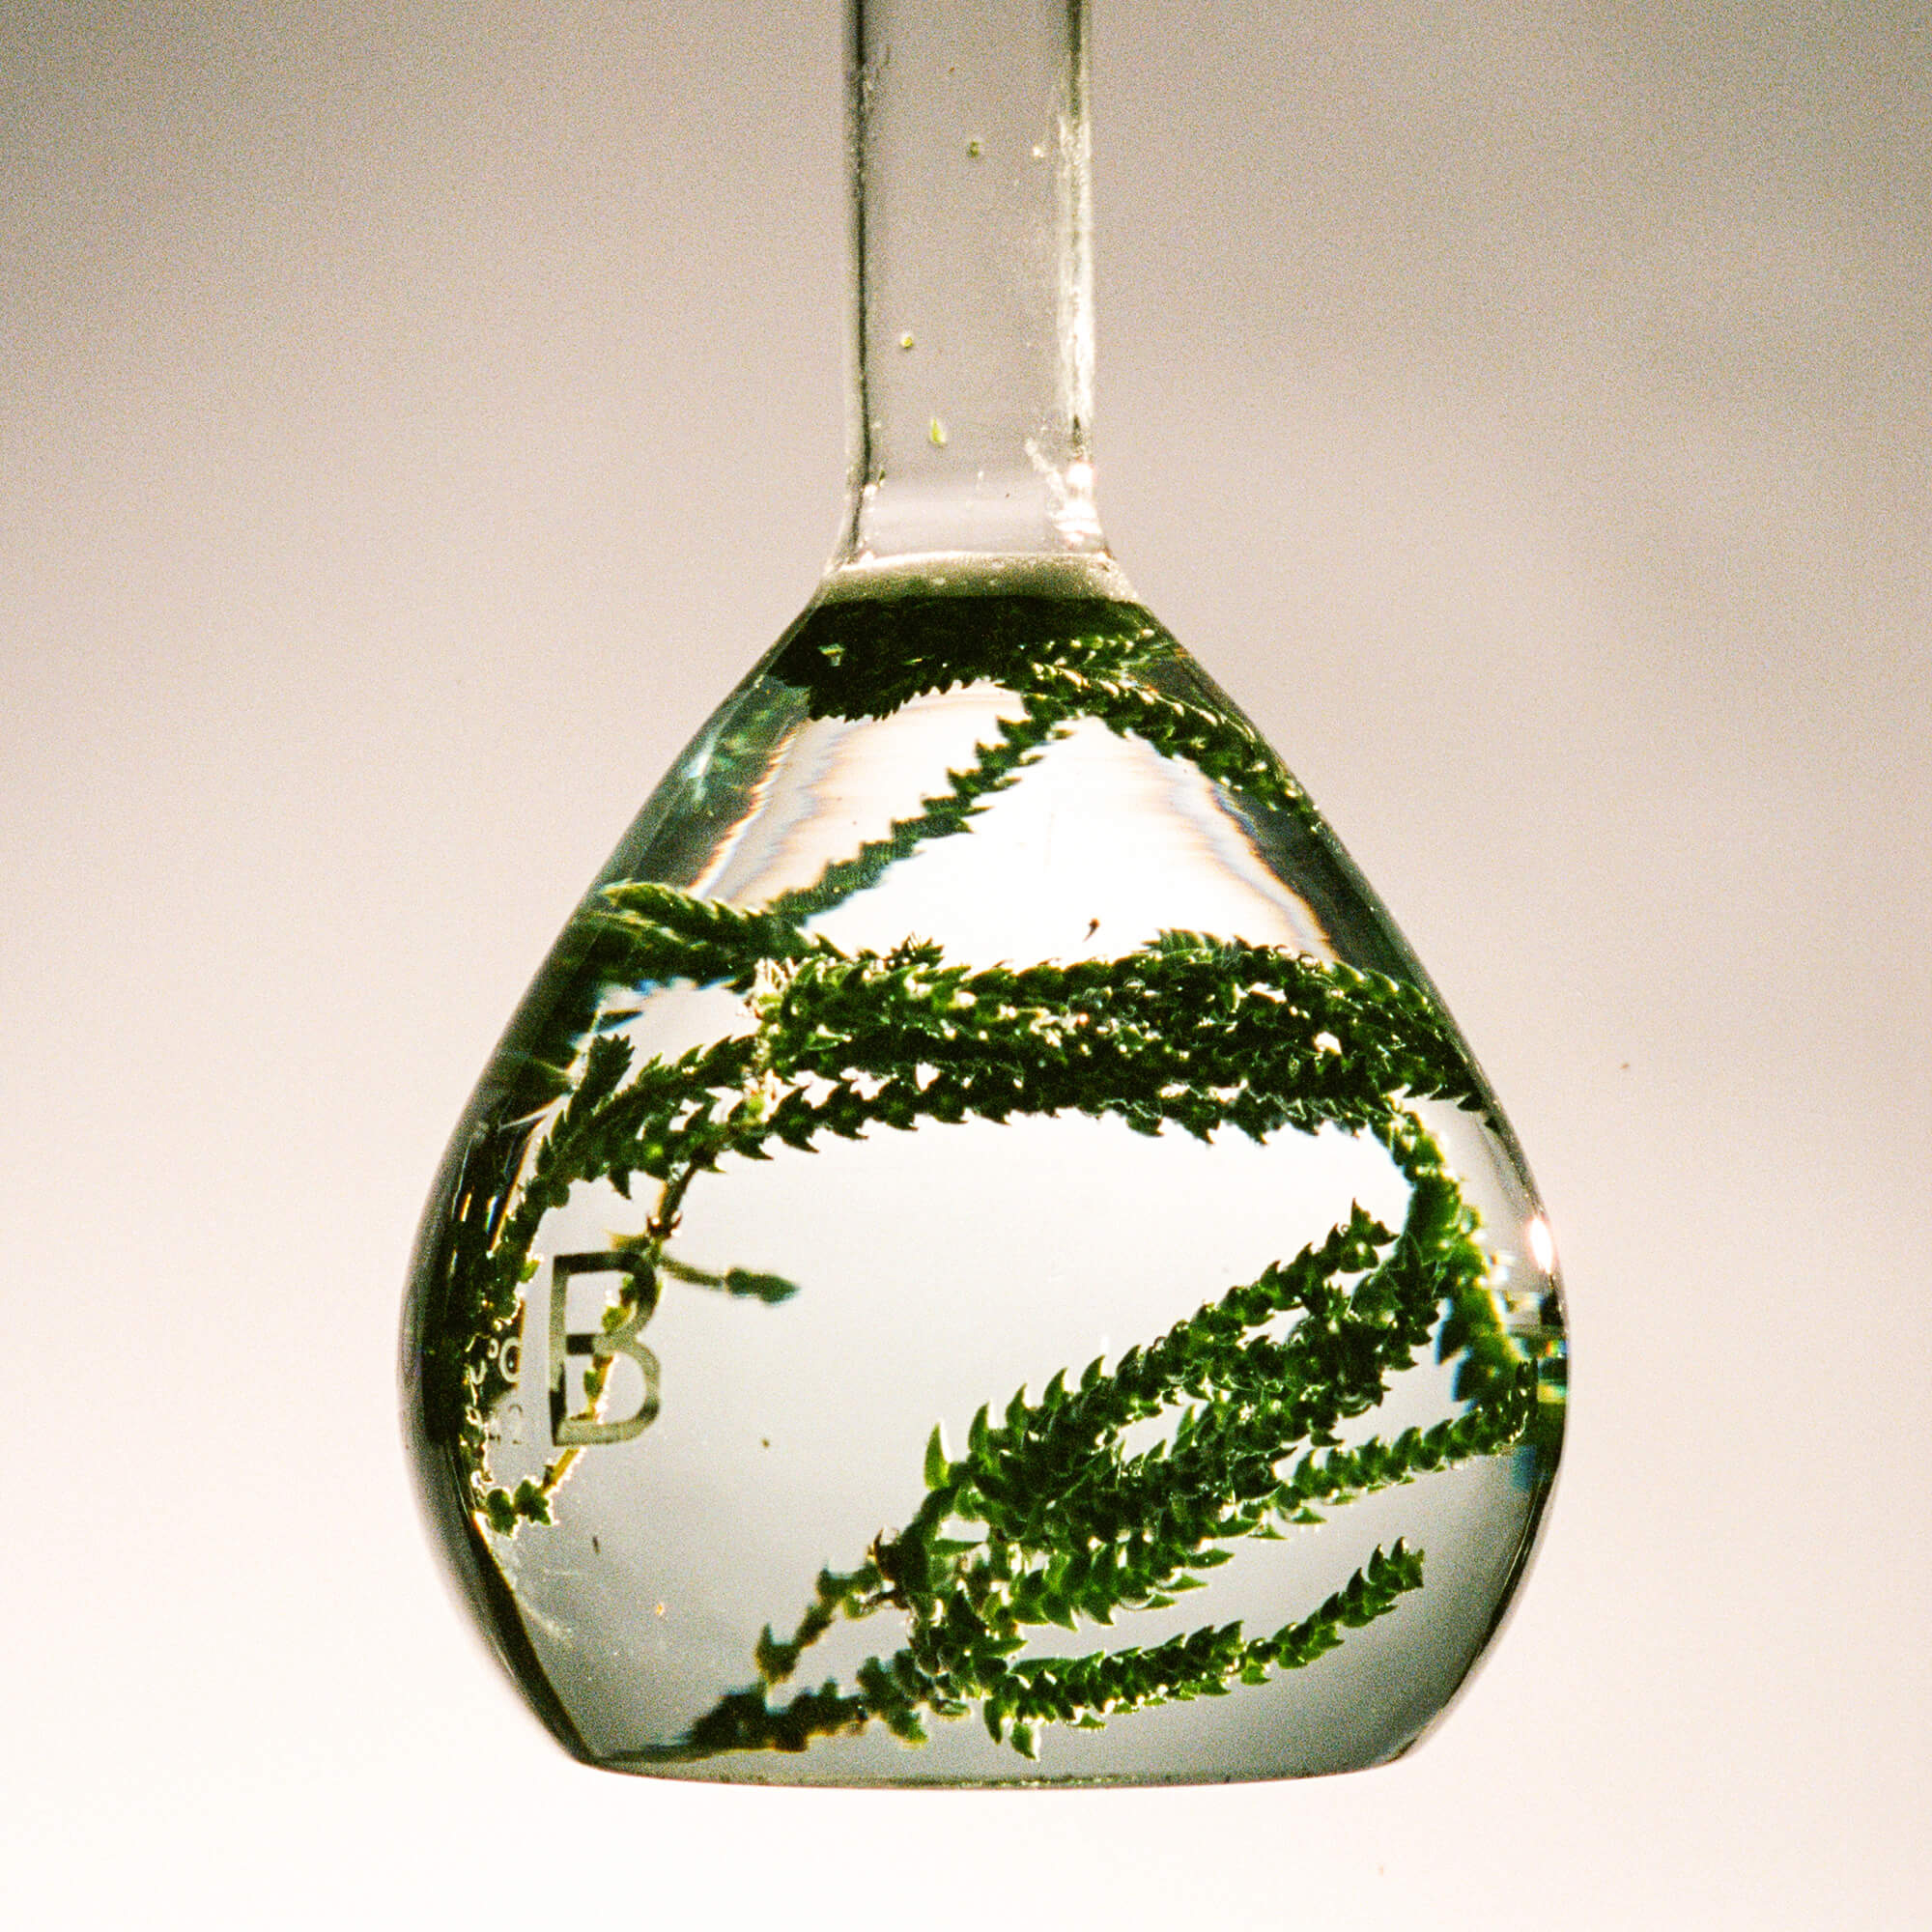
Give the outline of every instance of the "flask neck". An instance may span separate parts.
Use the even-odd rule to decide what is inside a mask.
[[[854,261],[851,462],[848,512],[834,571],[927,555],[1104,556],[1089,441],[1094,349],[1085,0],[847,0],[847,73]]]

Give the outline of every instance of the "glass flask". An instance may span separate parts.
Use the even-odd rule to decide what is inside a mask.
[[[1386,1762],[1421,1737],[1477,1664],[1525,1570],[1554,1477],[1564,1418],[1564,1330],[1549,1231],[1510,1126],[1419,964],[1304,792],[1232,702],[1135,598],[1101,537],[1089,442],[1093,343],[1084,0],[848,0],[856,363],[849,509],[836,555],[803,615],[724,701],[645,805],[539,971],[459,1124],[422,1225],[404,1323],[405,1425],[428,1520],[496,1655],[563,1746],[593,1765],[695,1778],[834,1785],[1180,1782],[1322,1774]]]

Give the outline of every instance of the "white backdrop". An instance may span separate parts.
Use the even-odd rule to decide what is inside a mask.
[[[809,593],[839,508],[843,271],[836,4],[62,3],[0,0],[0,1022],[6,1546],[0,1561],[0,1895],[21,1926],[489,1921],[1251,1927],[1905,1925],[1929,1885],[1927,1560],[1932,671],[1932,28],[1923,6],[1192,6],[1096,0],[1101,505],[1141,593],[1258,719],[1328,812],[1430,965],[1513,1112],[1559,1225],[1576,1325],[1574,1429],[1547,1548],[1501,1648],[1440,1737],[1391,1770],[1315,1784],[1130,1794],[821,1795],[683,1789],[579,1770],[522,1714],[446,1598],[412,1513],[393,1411],[393,1325],[412,1220],[471,1080],[547,943],[664,765]]]

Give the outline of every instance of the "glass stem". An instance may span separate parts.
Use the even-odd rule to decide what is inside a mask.
[[[834,571],[922,556],[968,554],[1044,556],[1105,553],[1094,501],[1089,438],[1094,350],[1085,0],[846,0],[854,272],[850,502]]]

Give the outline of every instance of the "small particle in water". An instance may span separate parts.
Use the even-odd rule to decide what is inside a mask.
[[[972,158],[979,158],[981,155],[981,144],[980,140],[974,139],[969,141],[967,151],[968,156]]]
[[[1095,917],[1090,920],[1085,937],[1090,939],[1097,932],[1100,923],[1099,918]]]
[[[1045,152],[1043,145],[1036,144],[1032,149],[1032,157],[1037,160],[1044,159]]]
[[[761,1439],[762,1447],[769,1449],[771,1446],[771,1440],[768,1436]]]
[[[660,1617],[666,1616],[667,1605],[661,1601],[654,1605],[655,1614]]]
[[[903,351],[909,351],[915,347],[915,337],[909,330],[900,336],[898,346]]]
[[[930,443],[936,448],[946,446],[948,440],[948,433],[944,424],[940,418],[934,416],[930,421],[928,435]]]
[[[601,1554],[601,1542],[598,1536],[593,1534],[591,1538],[591,1542],[593,1552]]]

